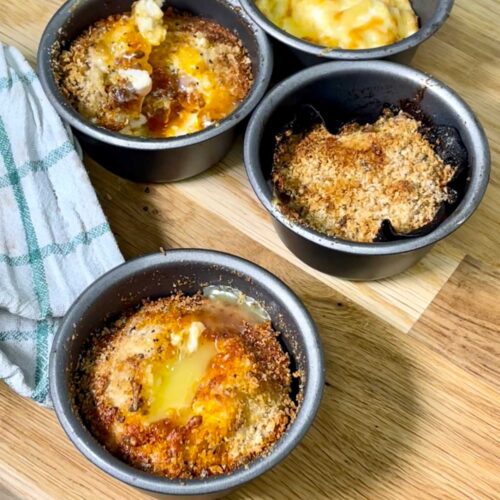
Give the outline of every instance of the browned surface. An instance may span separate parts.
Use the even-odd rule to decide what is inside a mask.
[[[454,193],[448,186],[458,169],[458,165],[446,164],[438,155],[429,141],[421,131],[422,123],[403,111],[396,114],[388,109],[373,123],[364,125],[352,123],[343,126],[338,133],[332,134],[323,123],[317,123],[312,128],[296,133],[290,128],[278,137],[274,155],[273,180],[280,207],[283,213],[293,220],[312,228],[323,234],[357,242],[372,242],[380,240],[384,220],[389,222],[396,233],[409,234],[433,224],[439,211],[452,200]]]
[[[269,321],[256,321],[238,305],[211,300],[199,294],[189,298],[180,294],[145,303],[135,311],[128,313],[92,336],[82,356],[74,383],[81,415],[95,437],[113,454],[131,465],[159,476],[187,479],[221,475],[242,467],[258,456],[265,456],[283,434],[295,416],[296,406],[290,397],[292,376],[289,356],[283,350]],[[173,374],[175,362],[186,361],[199,350],[207,347],[212,350],[204,372],[190,382],[196,384],[189,406],[155,406],[166,390],[164,385],[159,393],[155,385]],[[190,351],[188,344],[192,340],[190,330],[193,326],[197,333]],[[171,332],[178,334],[175,344]]]
[[[54,51],[53,66],[58,83],[63,93],[80,113],[95,123],[108,129],[138,136],[169,137],[200,130],[225,118],[247,95],[253,82],[250,57],[238,38],[233,32],[214,21],[168,8],[162,21],[167,36],[159,46],[153,46],[139,33],[133,14],[127,13],[113,15],[96,22],[85,31],[61,54]],[[138,93],[119,71],[140,70],[148,73],[152,81],[151,88]],[[145,120],[144,126],[131,126],[140,118]],[[195,48],[200,39],[207,43],[203,48]],[[200,123],[188,125],[194,114]],[[107,71],[103,73],[102,64],[107,65]],[[203,88],[198,85],[205,81]]]
[[[451,18],[439,34],[421,48],[414,64],[448,83],[470,103],[485,127],[491,143],[494,165],[492,181],[482,206],[466,226],[434,249],[421,263],[402,275],[377,283],[348,283],[311,270],[292,256],[279,241],[264,210],[257,203],[246,178],[241,160],[241,142],[236,145],[222,163],[203,176],[173,185],[144,187],[120,179],[88,161],[91,178],[126,258],[165,248],[188,246],[223,249],[260,263],[286,281],[306,303],[319,327],[324,342],[328,383],[320,412],[310,433],[286,462],[231,496],[235,499],[315,499],[358,498],[381,499],[460,498],[489,499],[500,498],[500,449],[498,445],[500,405],[496,368],[500,363],[498,341],[488,328],[478,327],[464,351],[445,351],[441,332],[451,327],[459,338],[467,338],[471,322],[485,325],[485,312],[499,307],[492,294],[480,294],[484,282],[489,290],[498,289],[498,275],[490,271],[499,265],[500,225],[500,184],[498,157],[500,151],[499,98],[500,67],[497,37],[500,9],[497,0],[457,0]],[[0,384],[0,498],[44,499],[146,498],[96,469],[76,452],[50,412],[22,399]],[[0,40],[17,45],[32,62],[42,29],[60,2],[55,0],[19,2],[0,0]],[[485,308],[469,300],[456,307],[445,306],[439,314],[440,324],[427,329],[423,339],[410,336],[439,316],[426,316],[425,311],[461,296],[455,283],[466,283]],[[415,325],[421,316],[424,323]]]

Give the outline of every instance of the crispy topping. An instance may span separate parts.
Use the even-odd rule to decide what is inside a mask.
[[[130,135],[149,137],[172,137],[196,132],[216,123],[231,113],[246,97],[253,82],[252,66],[247,51],[234,33],[213,21],[168,9],[163,14],[156,0],[140,0],[133,5],[132,13],[111,16],[94,24],[78,38],[54,62],[54,70],[61,90],[82,115],[101,126]]]
[[[447,187],[455,172],[455,167],[444,163],[420,131],[421,123],[402,111],[396,115],[387,110],[374,124],[362,125],[355,123],[344,126],[338,134],[331,134],[321,123],[304,133],[296,134],[289,130],[279,137],[275,155],[272,175],[281,210],[290,217],[326,235],[359,242],[372,242],[377,238],[383,221],[389,220],[398,233],[405,234],[418,230],[434,220],[443,203],[450,201],[452,194]]]
[[[198,294],[193,297],[179,295],[146,303],[135,312],[118,319],[112,326],[93,335],[80,361],[75,380],[76,398],[84,420],[92,432],[108,450],[135,467],[172,478],[193,478],[230,472],[269,450],[285,431],[295,415],[296,407],[290,396],[292,378],[289,357],[282,349],[269,322],[257,321],[254,316],[236,304],[208,298]]]

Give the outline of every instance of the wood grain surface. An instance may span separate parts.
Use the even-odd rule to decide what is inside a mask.
[[[419,264],[400,276],[375,283],[352,283],[336,279],[308,268],[289,253],[277,237],[266,214],[253,195],[241,162],[241,139],[221,163],[200,177],[175,184],[158,186],[134,184],[114,176],[87,158],[86,162],[91,179],[123,253],[128,258],[165,248],[200,247],[224,250],[252,260],[279,276],[299,294],[318,324],[325,348],[327,377],[325,395],[319,415],[307,437],[282,465],[233,494],[233,499],[436,498],[500,499],[500,164],[500,48],[498,38],[500,3],[496,0],[457,0],[451,18],[438,34],[421,47],[413,65],[445,81],[468,101],[485,127],[492,148],[493,168],[491,183],[481,207],[465,226],[439,245]],[[62,432],[53,413],[19,397],[0,382],[0,499],[147,498],[104,474],[80,456]],[[15,2],[0,0],[0,41],[17,46],[33,64],[42,29],[61,2],[57,0]]]

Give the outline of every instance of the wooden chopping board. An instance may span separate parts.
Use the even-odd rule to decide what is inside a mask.
[[[489,137],[494,162],[490,188],[479,210],[464,227],[438,246],[418,265],[400,276],[375,283],[350,283],[313,271],[290,254],[276,236],[266,213],[256,200],[247,181],[241,159],[241,140],[218,166],[199,177],[176,184],[146,187],[119,179],[88,159],[90,176],[124,255],[128,258],[165,248],[202,247],[228,251],[263,265],[290,285],[307,305],[319,327],[326,353],[327,382],[322,408],[308,437],[282,465],[232,495],[233,499],[332,498],[500,498],[500,161],[500,45],[498,38],[500,3],[496,0],[457,0],[451,17],[440,32],[421,48],[413,65],[445,81],[467,100],[479,117]],[[0,382],[0,499],[147,498],[105,475],[79,455],[62,432],[53,413],[19,397]],[[33,64],[42,30],[61,2],[57,0],[0,1],[0,41],[17,46]]]

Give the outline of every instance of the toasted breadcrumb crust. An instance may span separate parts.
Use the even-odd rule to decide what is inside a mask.
[[[144,303],[137,311],[120,318],[108,328],[94,334],[80,359],[74,380],[75,400],[84,421],[96,438],[112,453],[131,465],[154,474],[168,477],[189,479],[228,473],[269,452],[273,445],[282,435],[295,417],[297,406],[290,396],[292,376],[289,357],[282,348],[270,323],[250,324],[240,318],[237,306],[218,306],[199,294],[191,297],[179,295]],[[148,396],[144,386],[145,374],[152,363],[162,363],[176,353],[171,341],[172,333],[194,322],[202,321],[205,326],[200,342],[215,342],[216,352],[196,390],[187,422],[172,417],[148,422]],[[121,387],[118,405],[111,388]]]
[[[53,60],[53,70],[62,93],[81,114],[98,125],[130,135],[150,137],[167,137],[195,132],[220,121],[228,115],[245,99],[253,83],[252,63],[247,51],[235,33],[213,21],[168,8],[164,16],[164,25],[167,31],[166,39],[158,46],[152,46],[143,38],[129,13],[110,16],[93,24]],[[139,69],[148,72],[152,81],[152,88],[146,96],[138,95],[129,82],[117,75],[119,70]],[[179,47],[190,48],[205,68],[196,74],[200,68],[197,61],[190,68],[189,53],[179,67],[180,54]],[[211,81],[207,82],[208,71]],[[102,56],[97,61],[96,54]],[[207,95],[212,96],[207,103]]]
[[[379,234],[383,221],[388,220],[399,234],[411,233],[425,226],[433,221],[443,204],[450,201],[453,195],[447,187],[455,172],[455,167],[444,163],[420,131],[421,123],[403,111],[396,114],[387,109],[375,123],[363,125],[352,123],[343,126],[337,134],[330,133],[322,123],[303,133],[294,133],[289,129],[277,138],[272,175],[279,207],[289,218],[326,235],[356,242],[374,242]]]

